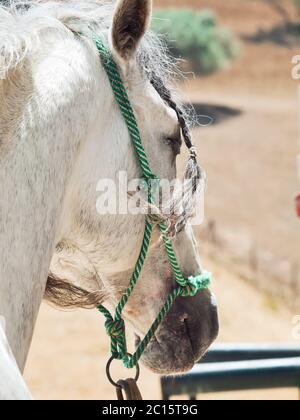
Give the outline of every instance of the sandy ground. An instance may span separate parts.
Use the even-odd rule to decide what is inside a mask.
[[[283,258],[293,261],[299,261],[300,254],[299,223],[294,210],[294,197],[299,188],[296,159],[298,153],[297,130],[297,98],[284,95],[268,97],[251,93],[247,95],[239,92],[235,94],[223,92],[221,104],[242,110],[242,115],[214,127],[198,129],[196,133],[197,144],[200,151],[201,161],[208,174],[208,186],[206,198],[206,216],[217,221],[218,226],[242,233],[253,240],[262,249],[270,250],[277,258]],[[203,90],[201,101],[220,104],[219,94]],[[194,97],[192,92],[189,97]]]
[[[95,311],[89,311],[61,312],[44,305],[41,310],[25,374],[25,378],[35,398],[42,399],[109,399],[115,397],[114,391],[107,381],[105,375],[105,366],[108,356],[108,340],[105,334],[101,316]],[[216,279],[214,287],[219,302],[221,325],[221,333],[218,341],[233,342],[292,342],[292,320],[293,314],[270,303],[267,297],[262,295],[228,271],[206,258],[205,265],[213,271]],[[298,395],[297,390],[278,390],[272,391],[221,394],[217,395],[206,395],[205,398],[238,399],[297,399]],[[159,380],[157,376],[142,368],[140,385],[144,398],[151,399],[161,399]],[[125,373],[117,369],[115,373],[116,377]]]
[[[286,48],[270,42],[258,44],[243,42],[241,48],[241,54],[229,69],[206,78],[188,80],[182,87],[186,98],[193,103],[204,103],[231,107],[242,112],[241,116],[229,120],[224,123],[206,128],[199,128],[196,133],[196,140],[202,163],[208,174],[208,189],[206,199],[206,213],[210,219],[215,219],[219,226],[243,232],[254,239],[259,247],[270,251],[277,257],[299,262],[300,254],[299,221],[296,217],[294,207],[294,196],[300,189],[299,179],[297,175],[297,156],[300,150],[298,81],[292,80],[292,57],[300,52],[298,47]],[[238,0],[223,2],[216,0],[211,2],[199,1],[198,6],[211,4],[224,22],[234,28],[237,34],[246,33],[254,33],[260,28],[268,29],[280,22],[280,18],[261,1],[246,2]],[[192,1],[183,4],[197,4]]]

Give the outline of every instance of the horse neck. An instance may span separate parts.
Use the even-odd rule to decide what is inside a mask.
[[[0,93],[7,92],[6,102],[13,108],[14,100],[21,111],[14,120],[15,127],[2,124],[0,151],[0,195],[1,199],[0,218],[0,315],[6,320],[6,334],[19,367],[23,369],[29,348],[36,318],[44,292],[51,259],[57,240],[57,236],[66,193],[81,142],[86,136],[92,114],[89,106],[92,102],[92,94],[98,86],[90,86],[92,79],[86,62],[87,58],[86,49],[74,40],[57,42],[47,56],[44,51],[43,59],[32,62],[30,68],[25,66],[19,71],[28,72],[23,77],[26,82],[26,92],[31,92],[24,98],[24,87],[20,89],[18,83],[12,83],[7,89],[2,86],[10,81],[1,81]],[[74,69],[81,69],[76,71],[78,79],[74,80]]]
[[[5,323],[0,319],[0,373],[1,371],[0,380],[0,400],[27,400],[32,398],[21,374],[18,368],[14,357],[12,353],[5,334]]]

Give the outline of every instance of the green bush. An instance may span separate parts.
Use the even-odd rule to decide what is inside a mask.
[[[300,0],[293,0],[294,4],[295,7],[298,14],[300,14]]]
[[[208,74],[225,67],[238,54],[238,42],[228,28],[219,28],[217,19],[214,13],[210,10],[198,11],[187,9],[171,9],[167,10],[159,10],[155,12],[152,27],[154,31],[165,36],[168,45],[173,54],[189,60],[194,71],[201,74]]]

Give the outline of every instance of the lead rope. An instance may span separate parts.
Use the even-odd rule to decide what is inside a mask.
[[[195,296],[198,292],[208,288],[211,281],[211,273],[205,272],[200,275],[187,278],[184,277],[180,268],[172,245],[166,233],[167,229],[166,223],[160,223],[158,226],[162,236],[165,249],[175,278],[178,285],[168,296],[158,315],[133,355],[129,354],[127,348],[125,325],[122,315],[123,310],[136,285],[143,267],[149,248],[153,227],[151,222],[146,218],[144,234],[141,250],[127,289],[124,293],[116,308],[114,317],[103,305],[99,305],[98,309],[105,317],[105,328],[111,340],[111,351],[112,359],[122,360],[125,367],[130,369],[137,365],[140,358],[163,320],[169,311],[177,297],[186,297]],[[143,146],[137,121],[117,66],[109,49],[105,46],[100,38],[96,36],[94,38],[100,57],[103,66],[107,74],[116,100],[127,125],[128,130],[138,158],[142,173],[144,186],[148,192],[148,196],[150,203],[154,203],[152,184],[158,184],[159,180],[152,172]],[[191,154],[196,153],[191,149]]]

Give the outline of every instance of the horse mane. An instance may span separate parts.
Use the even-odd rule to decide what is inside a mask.
[[[83,27],[88,28],[92,28],[97,22],[99,26],[103,27],[103,22],[107,20],[106,16],[111,8],[111,4],[91,0],[85,1],[66,1],[16,0],[12,0],[4,3],[0,8],[0,77],[4,78],[8,74],[10,70],[14,69],[23,63],[25,59],[35,52],[39,48],[43,34],[50,31],[58,36],[65,38],[72,35],[71,31],[79,30]]]
[[[43,0],[9,0],[1,3],[0,8],[0,78],[5,79],[10,71],[18,67],[41,47],[43,36],[50,32],[60,38],[73,37],[78,33],[90,39],[94,32],[107,40],[115,6],[115,0],[56,0],[51,1]],[[177,71],[175,63],[166,52],[164,42],[156,35],[149,31],[144,38],[138,51],[137,59],[142,69],[153,70],[168,84]]]
[[[88,291],[76,285],[65,279],[61,279],[57,277],[52,274],[51,273],[48,277],[44,297],[44,299],[49,303],[60,309],[73,309],[75,308],[92,309],[96,307],[102,303],[108,298],[107,293],[101,289],[93,292]]]

